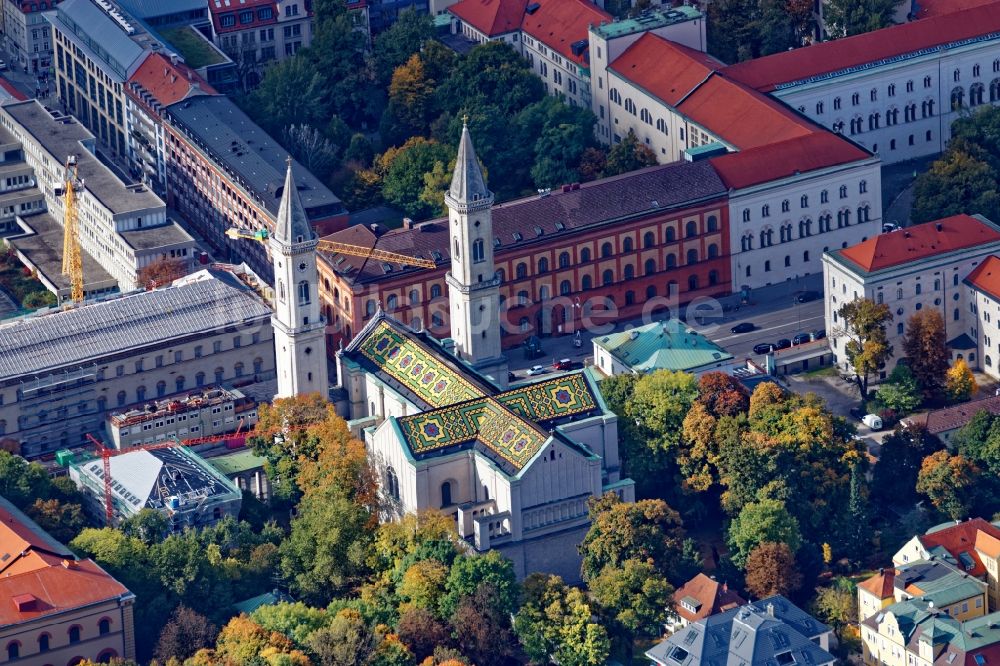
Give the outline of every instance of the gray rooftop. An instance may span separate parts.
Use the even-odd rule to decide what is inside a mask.
[[[114,8],[115,16],[104,10],[91,0],[63,0],[54,11],[45,13],[45,18],[78,45],[94,60],[105,64],[107,73],[120,82],[124,81],[145,57],[147,48],[157,42],[138,21],[119,8]]]
[[[62,164],[71,153],[77,155],[79,177],[85,181],[85,189],[115,215],[165,207],[164,202],[147,188],[125,184],[91,152],[80,142],[94,140],[93,134],[71,116],[52,116],[36,99],[4,105],[2,110],[27,131],[45,150],[57,164]]]
[[[64,234],[62,225],[48,212],[20,218],[29,229],[27,233],[7,238],[9,244],[25,255],[32,265],[36,266],[41,275],[60,290],[72,288],[69,278],[62,274],[62,256]],[[84,291],[102,291],[116,285],[117,281],[85,250],[81,248],[81,254],[84,279]]]
[[[705,618],[690,624],[646,652],[647,656],[659,663],[674,666],[817,666],[834,663],[835,657],[818,646],[812,639],[829,631],[829,627],[817,621],[782,596],[776,596]]]
[[[153,227],[144,227],[136,230],[119,232],[120,236],[135,250],[153,250],[161,248],[167,248],[194,243],[194,239],[181,227],[175,221],[169,220],[167,224]]]
[[[141,19],[148,19],[168,15],[199,10],[207,10],[207,4],[205,0],[117,0],[117,3],[129,13]]]
[[[224,168],[247,190],[256,196],[272,217],[276,218],[285,181],[287,152],[271,137],[224,95],[205,95],[187,99],[168,106],[166,110],[169,120],[192,138],[198,147]],[[302,204],[311,221],[346,212],[342,203],[334,194],[303,166],[293,160],[293,170]]]
[[[259,322],[268,326],[271,308],[232,276],[221,272],[213,272],[201,280],[151,291],[142,291],[66,310],[31,316],[0,326],[0,381],[55,371],[78,364],[92,364],[102,357],[126,351],[134,354],[143,347],[217,330],[226,327]]]

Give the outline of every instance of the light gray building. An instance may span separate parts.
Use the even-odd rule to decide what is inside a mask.
[[[41,0],[30,2],[19,0],[3,0],[3,25],[6,47],[14,56],[10,66],[20,68],[29,68],[33,73],[47,70],[52,65],[52,33],[50,25],[45,19],[42,12],[56,5],[59,0]]]
[[[33,458],[61,449],[84,446],[86,433],[102,434],[107,411],[144,403],[149,399],[204,386],[274,380],[275,361],[269,304],[254,291],[261,282],[250,274],[206,270],[179,280],[167,288],[133,293],[65,310],[36,314],[0,326],[0,438],[13,439],[24,457]]]

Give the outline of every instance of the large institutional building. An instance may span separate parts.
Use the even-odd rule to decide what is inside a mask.
[[[340,380],[339,408],[356,434],[364,438],[377,470],[389,518],[426,509],[440,509],[455,517],[460,535],[481,552],[496,547],[513,560],[520,575],[544,569],[574,580],[579,579],[579,556],[576,549],[589,524],[587,499],[612,490],[629,502],[633,499],[633,482],[620,476],[616,416],[605,407],[590,370],[567,373],[507,388],[506,361],[500,349],[499,328],[492,319],[501,289],[489,241],[495,235],[488,191],[465,128],[448,200],[447,245],[454,247],[446,280],[451,304],[451,342],[444,346],[418,327],[409,326],[379,308],[338,357]]]

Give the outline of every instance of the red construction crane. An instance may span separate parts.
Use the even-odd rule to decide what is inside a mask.
[[[110,461],[112,457],[136,451],[149,451],[182,446],[190,446],[229,439],[239,436],[245,422],[241,418],[237,430],[233,433],[180,440],[173,440],[149,444],[141,444],[122,449],[107,448],[102,442],[88,433],[85,437],[95,445],[96,452],[102,459],[104,475],[104,501],[107,525],[112,527],[114,518],[111,467]]]

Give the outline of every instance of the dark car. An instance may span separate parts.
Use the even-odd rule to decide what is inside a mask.
[[[792,345],[798,345],[806,343],[811,341],[811,334],[803,332],[795,335],[792,340]]]
[[[733,334],[740,334],[750,332],[754,330],[755,328],[754,324],[750,322],[742,322],[730,328]]]
[[[826,333],[825,329],[820,329],[812,332],[812,340],[818,340],[826,338]]]
[[[774,345],[770,343],[762,343],[754,346],[752,351],[756,354],[767,354],[771,353],[774,349]]]
[[[784,338],[778,340],[775,344],[775,349],[785,349],[791,347],[792,344],[790,340]]]
[[[814,291],[805,291],[798,293],[795,297],[795,302],[800,303],[804,303],[813,301],[821,298],[821,293]]]

